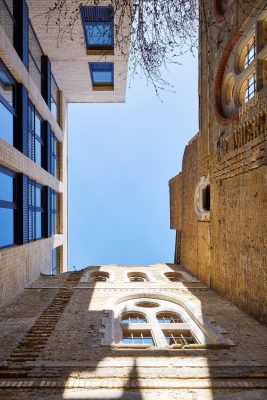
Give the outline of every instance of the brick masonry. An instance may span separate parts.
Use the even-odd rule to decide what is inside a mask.
[[[185,148],[182,171],[178,176],[170,180],[171,218],[171,228],[177,230],[180,249],[179,257],[185,268],[223,296],[260,320],[266,322],[267,311],[266,246],[267,229],[266,210],[267,118],[266,88],[261,79],[263,71],[257,68],[258,92],[251,100],[238,108],[235,114],[227,118],[222,110],[223,82],[226,72],[235,61],[237,66],[238,54],[251,36],[255,26],[257,41],[262,45],[257,47],[261,53],[260,58],[266,58],[266,36],[263,30],[258,30],[267,14],[260,11],[264,5],[262,1],[257,1],[251,9],[245,5],[246,12],[242,12],[242,2],[233,2],[223,17],[218,19],[218,1],[215,9],[213,0],[205,3],[210,25],[207,32],[203,23],[201,33],[201,59],[199,68],[200,80],[200,131]],[[210,221],[199,221],[195,208],[195,190],[202,176],[209,176],[211,192],[211,200]],[[242,75],[236,77],[239,88]],[[236,29],[226,29],[230,26]]]
[[[133,399],[150,400],[161,397],[167,400],[178,399],[228,399],[227,395],[232,395],[231,399],[246,399],[249,391],[253,399],[265,399],[267,386],[266,342],[267,338],[266,328],[200,282],[189,276],[179,282],[169,282],[163,277],[164,272],[183,271],[181,266],[161,264],[155,266],[131,267],[131,271],[149,272],[154,282],[126,282],[124,278],[129,266],[108,266],[94,267],[94,271],[104,271],[111,272],[115,281],[91,283],[81,278],[82,273],[85,278],[87,271],[71,274],[78,277],[74,284],[70,272],[56,277],[41,277],[0,310],[0,341],[5,344],[0,351],[0,398],[25,399],[49,398],[55,400],[63,397],[74,396],[91,399],[99,398],[108,399],[112,398],[124,400]],[[209,321],[211,329],[220,330],[225,338],[231,339],[235,345],[227,348],[177,349],[164,348],[136,349],[100,345],[105,327],[103,322],[115,301],[131,294],[138,296],[161,295],[176,299],[182,297],[185,304],[198,318]],[[42,316],[46,314],[49,308],[52,319],[54,309],[56,321],[50,331],[44,329],[45,339],[39,351],[29,360],[29,350],[25,355],[20,353],[26,338],[33,334],[37,335]],[[60,311],[55,307],[60,291],[70,290],[71,294],[65,306]],[[36,337],[31,346],[36,351]]]

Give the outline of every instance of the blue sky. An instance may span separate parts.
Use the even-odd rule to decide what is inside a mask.
[[[164,92],[161,94],[162,102],[156,97],[153,87],[147,85],[145,79],[135,78],[127,92],[125,104],[69,104],[69,267],[79,269],[91,265],[111,264],[144,265],[160,262],[173,262],[175,233],[169,229],[169,201],[168,180],[181,170],[184,147],[198,130],[197,58],[189,54],[181,58],[182,65],[172,65],[168,71],[163,71],[164,77],[174,85],[175,93]]]

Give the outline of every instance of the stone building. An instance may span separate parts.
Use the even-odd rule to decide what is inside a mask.
[[[79,272],[65,273],[54,277],[42,276],[1,309],[0,324],[0,343],[6,344],[0,348],[0,399],[20,400],[33,399],[80,399],[153,400],[162,398],[168,400],[250,400],[267,399],[267,351],[266,347],[267,335],[266,328],[188,273],[180,266],[160,264],[151,266],[111,266],[91,267]]]
[[[203,1],[201,11],[202,19],[200,35],[199,96],[199,131],[186,146],[183,159],[182,172],[170,180],[171,218],[171,228],[176,230],[175,262],[181,262],[188,271],[229,300],[245,311],[255,316],[258,320],[266,322],[267,310],[267,256],[266,252],[267,246],[266,178],[267,148],[267,10],[265,1],[217,1]]]
[[[71,37],[67,34],[63,41],[59,40],[59,30],[56,18],[51,18],[48,31],[46,25],[48,8],[55,2],[44,0],[0,0],[0,305],[7,301],[32,282],[42,273],[47,274],[67,271],[68,259],[67,183],[68,175],[67,166],[68,144],[67,121],[67,107],[69,102],[124,102],[127,77],[128,56],[126,47],[123,54],[117,46],[113,31],[114,14],[112,7],[83,7],[78,15]],[[100,23],[100,32],[90,32]],[[71,0],[65,3],[71,13]],[[100,39],[101,27],[105,27],[105,32]]]

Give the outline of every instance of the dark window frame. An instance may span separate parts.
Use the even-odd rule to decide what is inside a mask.
[[[89,66],[90,74],[93,88],[109,87],[112,88],[114,87],[114,63],[96,62],[91,63],[90,61]],[[95,82],[94,77],[94,72],[96,71],[111,72],[112,74],[112,81],[110,82]],[[101,70],[101,66],[103,66],[106,65],[107,69],[103,67]],[[111,67],[110,69],[107,67]]]
[[[52,72],[51,73],[51,104],[50,109],[55,119],[58,124],[60,123],[60,107],[59,92],[59,88],[56,81],[54,76]],[[56,96],[57,96],[56,100],[53,94],[53,83],[55,84],[57,92]],[[56,108],[56,117],[54,116],[52,108],[52,104],[55,104]]]
[[[29,242],[40,240],[44,238],[45,236],[45,220],[44,199],[44,187],[36,182],[31,180],[29,180],[28,188],[29,194],[29,205],[28,203],[29,210],[28,214],[29,222]],[[37,213],[41,213],[41,237],[37,237],[36,234],[36,215]],[[36,188],[41,189],[41,206],[36,206]],[[34,204],[31,204],[32,200],[32,189],[34,193]],[[32,226],[30,226],[30,212],[32,216]],[[32,228],[32,233],[31,231]]]
[[[51,174],[58,179],[59,179],[59,142],[54,133],[52,131],[51,133],[51,155],[50,153],[51,159]],[[53,166],[57,165],[56,166],[56,167]]]
[[[114,53],[114,10],[112,6],[85,6],[80,9],[85,41],[86,45],[86,49],[90,52],[99,51],[103,52],[104,55],[105,51]],[[87,24],[93,26],[102,24],[110,26],[111,30],[111,44],[90,44],[88,40],[86,28]],[[103,12],[101,17],[101,12],[95,12],[97,9],[100,11],[100,8]],[[90,16],[90,10],[93,11]]]
[[[29,113],[31,113],[31,119],[33,115],[34,125],[33,131],[29,129],[30,126],[28,122],[28,141],[29,139],[28,148],[28,157],[33,161],[39,166],[42,168],[46,169],[45,166],[45,140],[44,121],[40,115],[31,101],[29,99],[28,104],[28,116],[29,118]],[[39,165],[36,161],[36,141],[40,142],[41,148],[41,164]],[[36,132],[36,119],[37,117],[40,121],[41,129],[41,136],[39,136]]]
[[[16,142],[16,134],[15,136],[16,131],[15,127],[16,125],[15,120],[17,117],[17,82],[13,76],[5,65],[1,58],[0,59],[0,69],[1,67],[12,83],[13,85],[13,89],[12,98],[13,106],[11,106],[5,98],[0,94],[0,101],[3,106],[13,115],[13,145],[15,148]]]
[[[59,219],[58,221],[59,215],[59,194],[56,192],[52,190],[51,191],[51,221],[52,219],[51,228],[51,235],[54,236],[59,233]]]
[[[13,201],[1,200],[0,198],[0,208],[9,209],[13,209],[14,211],[14,224],[13,228],[14,230],[13,243],[9,245],[1,246],[0,244],[0,250],[3,249],[15,246],[17,244],[18,240],[17,234],[18,234],[17,230],[18,220],[18,206],[17,204],[18,200],[17,179],[17,173],[7,168],[0,165],[0,173],[10,176],[13,178]]]

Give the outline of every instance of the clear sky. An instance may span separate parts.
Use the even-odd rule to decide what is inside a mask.
[[[135,78],[127,92],[125,104],[69,104],[69,266],[71,270],[74,265],[78,269],[91,265],[111,264],[144,265],[160,262],[173,262],[175,237],[175,231],[169,230],[169,199],[168,180],[181,170],[184,147],[197,132],[198,126],[197,59],[189,54],[181,58],[182,65],[174,65],[164,72],[164,77],[175,86],[175,93],[163,92],[161,96],[163,102],[159,101],[152,87],[147,85],[145,79]]]

